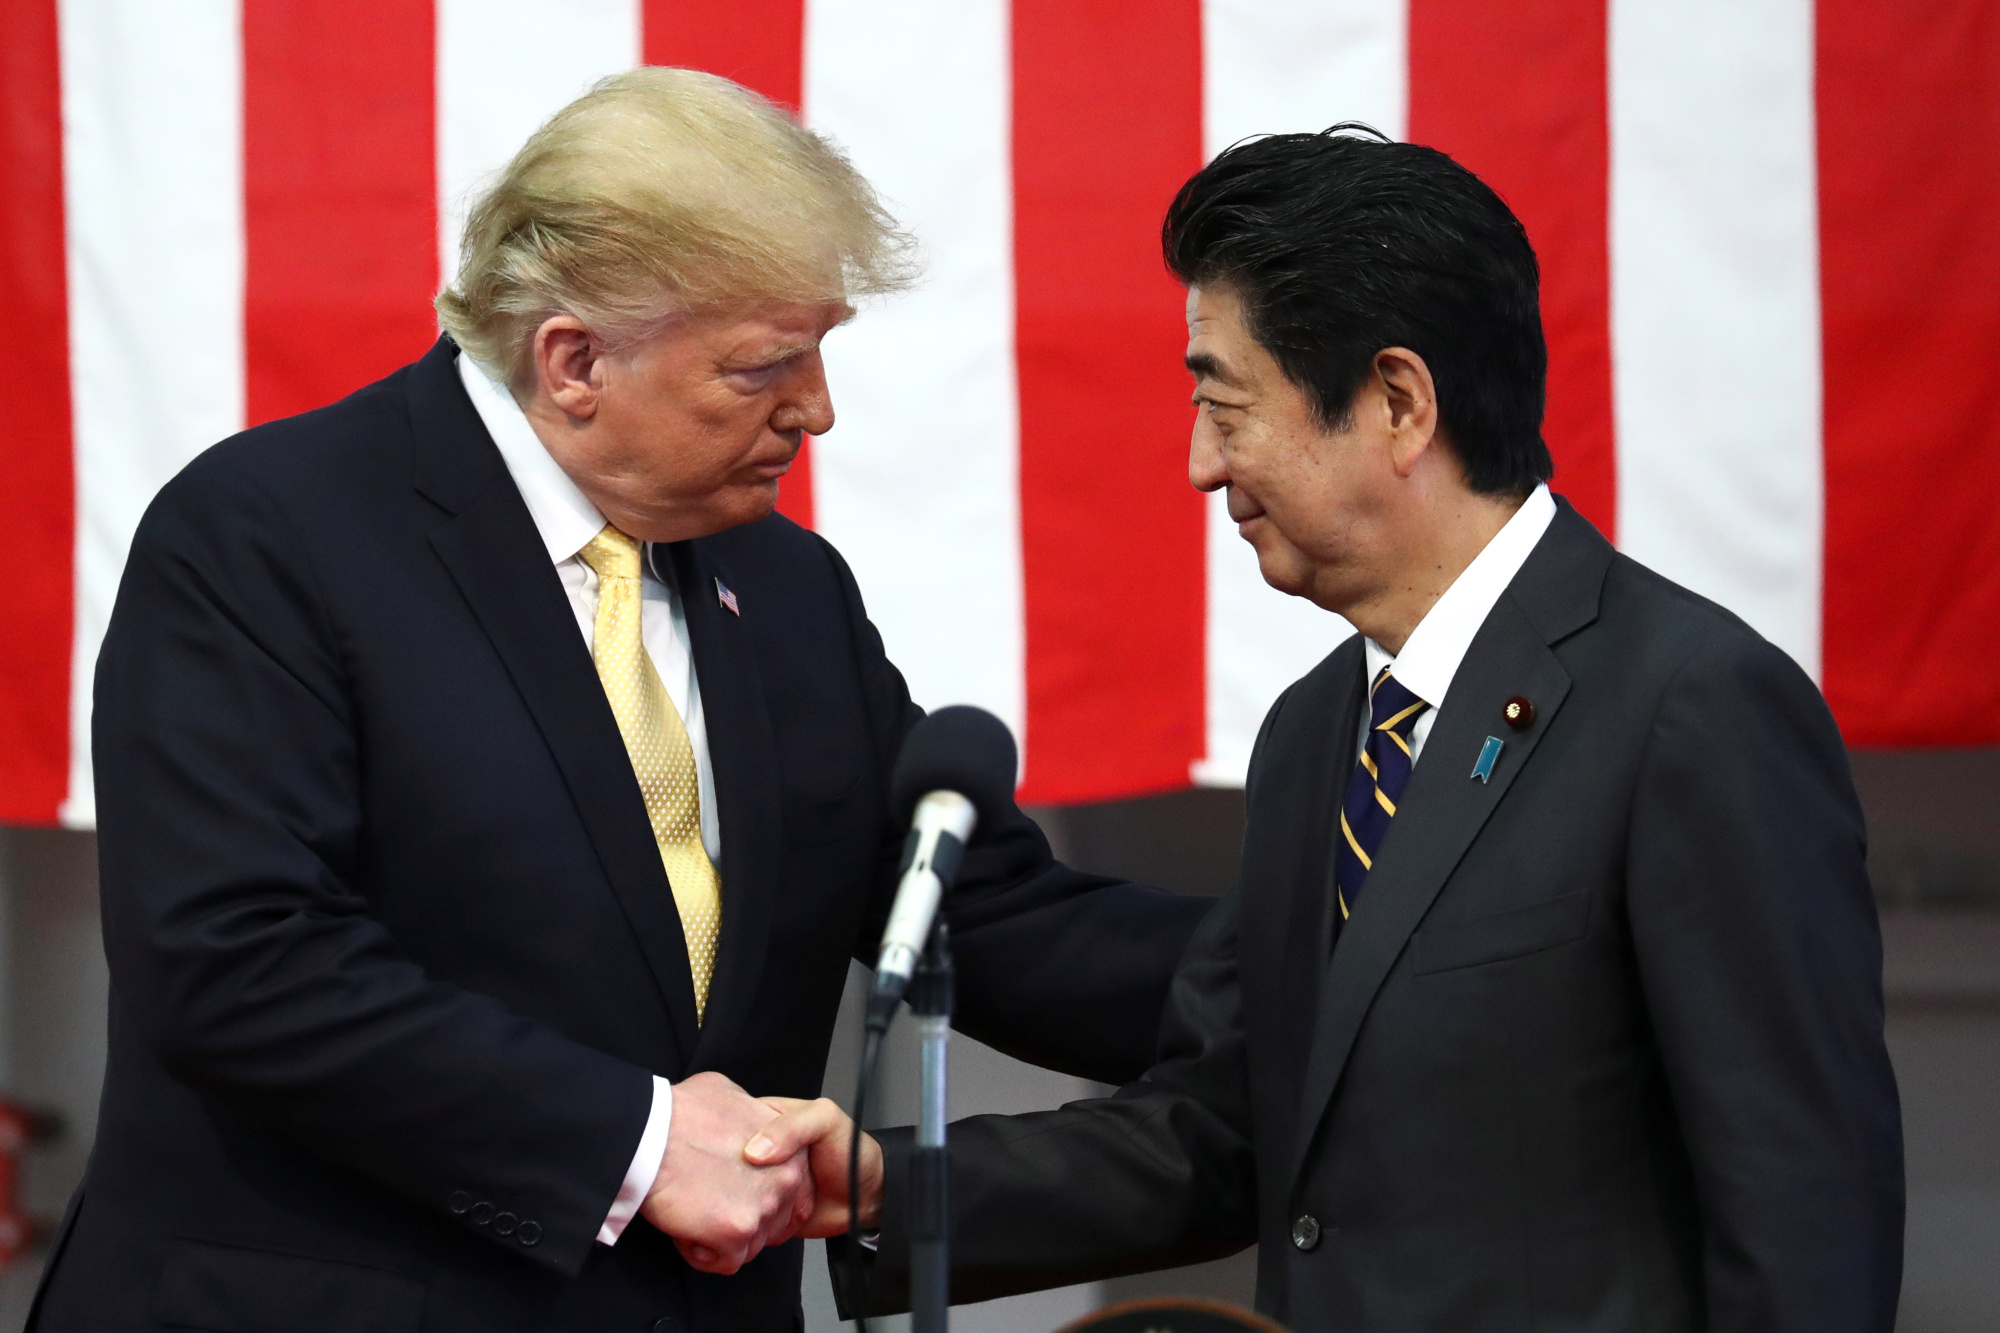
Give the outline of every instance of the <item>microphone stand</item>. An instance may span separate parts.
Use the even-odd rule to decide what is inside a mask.
[[[941,914],[933,927],[906,996],[918,1024],[920,1049],[920,1106],[911,1165],[911,1333],[947,1333],[949,1297],[949,1162],[946,1144],[947,1058],[954,996],[953,975],[947,929]]]

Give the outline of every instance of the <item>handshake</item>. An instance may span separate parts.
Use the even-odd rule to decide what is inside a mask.
[[[848,1231],[848,1167],[853,1121],[829,1099],[753,1098],[722,1074],[707,1071],[675,1085],[668,1141],[656,1178],[639,1212],[651,1225],[672,1238],[683,1257],[699,1271],[731,1275],[766,1247],[797,1237],[827,1237]],[[862,1227],[873,1227],[879,1212],[883,1169],[880,1147],[864,1133],[860,1161]]]

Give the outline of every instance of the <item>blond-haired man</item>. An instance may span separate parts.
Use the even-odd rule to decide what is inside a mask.
[[[777,1329],[797,1324],[801,1225],[813,1200],[804,1160],[751,1168],[742,1147],[775,1113],[746,1094],[816,1094],[847,962],[879,932],[901,834],[888,808],[887,773],[916,709],[832,547],[770,511],[802,437],[834,425],[818,344],[860,297],[906,281],[905,245],[866,184],[830,146],[733,84],[687,71],[645,70],[608,80],[538,131],[472,213],[459,275],[437,304],[447,334],[424,359],[337,404],[218,444],[164,490],[140,527],[98,671],[96,729],[106,941],[114,979],[109,1064],[97,1152],[62,1228],[33,1320],[43,1330]],[[1146,1065],[1167,978],[1204,905],[1066,871],[1018,811],[976,840],[952,907],[966,1028],[1007,1048],[1100,1079],[1130,1076]]]

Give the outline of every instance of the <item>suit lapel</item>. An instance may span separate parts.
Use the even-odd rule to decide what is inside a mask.
[[[495,649],[558,765],[609,883],[635,935],[669,1012],[683,1058],[695,1049],[696,1026],[691,976],[677,911],[627,752],[567,600],[523,500],[457,380],[449,341],[444,341],[413,369],[410,400],[417,445],[417,488],[452,514],[429,540]]]
[[[754,601],[741,602],[733,614],[722,606],[718,584],[730,585],[728,575],[702,540],[670,547],[670,556],[690,635],[720,813],[722,840],[722,925],[714,973],[693,1067],[712,1068],[753,1015],[777,902],[783,843],[775,742],[748,620],[760,611]]]
[[[1277,967],[1278,1002],[1273,1012],[1284,1015],[1310,1014],[1317,1011],[1326,974],[1327,944],[1331,928],[1332,894],[1323,888],[1331,882],[1333,842],[1316,836],[1301,840],[1264,834],[1262,829],[1324,829],[1337,827],[1337,816],[1365,687],[1361,638],[1354,635],[1329,665],[1336,683],[1322,695],[1321,708],[1298,719],[1303,744],[1291,763],[1272,775],[1298,774],[1296,804],[1281,786],[1273,817],[1246,836],[1246,851],[1253,855],[1270,846],[1295,846],[1298,859],[1291,865],[1259,866],[1254,873],[1281,895],[1245,916],[1246,945],[1254,937],[1260,945],[1245,956],[1269,961]],[[1281,1022],[1274,1033],[1286,1050],[1279,1066],[1296,1074],[1305,1068],[1313,1034],[1307,1023]]]
[[[1319,998],[1289,1178],[1299,1179],[1372,1002],[1424,915],[1557,716],[1572,683],[1550,646],[1592,619],[1611,549],[1564,501],[1550,530],[1475,637],[1440,709],[1359,904],[1342,931]],[[1506,727],[1501,714],[1506,700],[1517,693],[1534,700],[1538,717],[1525,732]],[[1470,777],[1486,737],[1497,736],[1504,745],[1489,782]],[[1351,761],[1338,764],[1343,785]]]

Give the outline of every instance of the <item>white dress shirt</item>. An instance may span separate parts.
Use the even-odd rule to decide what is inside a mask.
[[[578,554],[607,521],[548,452],[510,392],[462,354],[457,358],[460,378],[478,414],[495,443],[528,508],[564,588],[587,647],[593,641],[600,577]],[[642,566],[641,640],[687,732],[697,767],[703,845],[719,873],[722,869],[717,802],[702,705],[683,606],[672,577],[664,577],[649,544]],[[672,1085],[654,1075],[652,1108],[636,1153],[597,1238],[602,1244],[615,1245],[652,1186],[664,1155],[672,1114]]]
[[[1442,595],[1410,634],[1400,654],[1394,656],[1372,639],[1365,640],[1367,678],[1371,683],[1386,665],[1399,682],[1430,705],[1413,724],[1411,738],[1412,764],[1416,762],[1463,658],[1490,613],[1555,518],[1557,507],[1546,485],[1539,486]],[[1364,693],[1356,759],[1366,747],[1371,708]]]

